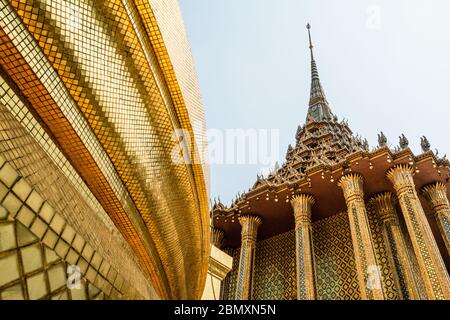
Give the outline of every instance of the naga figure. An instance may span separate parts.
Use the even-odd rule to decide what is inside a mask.
[[[430,150],[430,144],[428,140],[425,136],[424,136],[420,138],[421,140],[421,147],[423,152],[426,152]]]
[[[381,131],[379,135],[378,133],[378,143],[380,147],[385,146],[387,142],[387,139],[383,132]]]
[[[404,134],[402,134],[399,138],[399,144],[401,149],[404,149],[408,147],[409,143],[408,139],[406,138]]]

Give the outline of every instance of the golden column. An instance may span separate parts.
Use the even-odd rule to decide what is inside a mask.
[[[212,235],[212,239],[211,243],[218,248],[220,248],[223,242],[224,236],[224,231],[218,228],[213,228],[211,233]]]
[[[315,274],[313,248],[311,222],[311,209],[315,201],[311,195],[302,194],[292,197],[291,203],[295,219],[296,255],[297,299],[300,300],[315,300]]]
[[[239,217],[239,221],[242,227],[241,236],[241,249],[240,256],[236,292],[236,300],[248,300],[252,299],[253,270],[254,264],[257,233],[258,228],[262,222],[260,217],[253,215],[244,215]]]
[[[391,192],[387,192],[374,196],[370,201],[381,219],[383,234],[386,245],[389,262],[393,269],[394,277],[397,283],[397,287],[403,299],[416,300],[420,299],[416,282],[413,273],[412,263],[407,252],[407,249],[405,240],[399,224],[399,219],[395,207],[395,201],[394,196]]]
[[[366,208],[364,203],[363,180],[359,174],[348,174],[340,178],[338,185],[342,188],[344,195],[346,201],[355,256],[356,267],[361,295],[363,300],[380,300],[385,299],[384,293],[382,288],[380,271],[377,263],[367,216]]]
[[[450,299],[450,290],[449,277],[431,230],[416,191],[412,173],[413,171],[412,167],[408,165],[399,165],[387,171],[387,178],[391,181],[395,188],[413,246],[423,280],[425,285],[426,293],[428,299]]]
[[[432,209],[438,225],[440,229],[441,234],[444,240],[447,250],[450,255],[450,205],[449,201],[447,197],[447,189],[444,183],[439,182],[425,186],[422,191],[429,202]]]

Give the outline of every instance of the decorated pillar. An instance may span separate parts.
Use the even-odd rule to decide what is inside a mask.
[[[315,201],[311,195],[302,194],[292,197],[291,203],[295,219],[296,254],[296,268],[297,290],[297,300],[312,300],[316,298],[315,289],[315,276],[314,259],[312,238],[311,219],[311,209]]]
[[[262,222],[260,217],[252,215],[244,215],[239,217],[239,221],[242,227],[241,236],[241,249],[240,256],[236,292],[236,300],[248,300],[252,299],[253,270],[255,255],[257,232],[258,228]]]
[[[444,183],[439,182],[425,186],[422,190],[423,194],[427,199],[432,209],[443,239],[445,243],[447,250],[450,255],[450,206],[449,201],[447,195],[447,189]]]
[[[403,299],[414,300],[420,299],[417,283],[414,277],[412,263],[408,254],[405,240],[399,224],[398,216],[395,207],[395,202],[394,195],[389,192],[373,196],[370,202],[380,217],[382,222],[382,230],[384,238],[386,244],[387,254],[393,272],[397,287]]]
[[[385,299],[384,293],[382,288],[380,271],[376,261],[376,257],[371,234],[364,201],[363,184],[363,180],[361,176],[357,174],[347,174],[339,179],[339,186],[342,188],[346,202],[348,212],[356,265],[358,280],[362,298],[364,300],[380,300]]]
[[[393,184],[396,191],[413,247],[419,266],[422,277],[425,285],[426,293],[428,299],[450,299],[450,290],[449,277],[426,217],[417,194],[415,187],[412,173],[413,169],[408,165],[399,165],[387,171],[387,177]]]
[[[224,231],[218,228],[213,228],[212,231],[212,244],[218,248],[222,248],[221,247],[224,237]]]

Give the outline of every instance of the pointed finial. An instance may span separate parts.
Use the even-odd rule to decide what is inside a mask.
[[[313,47],[310,29],[312,28],[308,22],[307,26],[309,40],[309,44],[311,63],[311,85],[309,107],[307,117],[307,122],[316,121],[331,120],[333,119],[333,115],[330,109],[323,89],[319,79],[319,75],[315,59],[313,53]]]
[[[307,23],[306,27],[308,31],[309,42],[309,46],[311,55],[311,60],[314,60],[313,55],[313,46],[312,42],[311,35],[310,31],[311,27],[309,23]]]

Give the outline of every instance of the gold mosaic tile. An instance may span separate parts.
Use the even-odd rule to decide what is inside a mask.
[[[35,191],[33,191],[29,196],[27,200],[26,199],[26,203],[35,213],[39,212],[39,210],[41,207],[43,203],[43,200],[41,196]]]
[[[24,298],[22,287],[19,285],[15,285],[3,290],[0,294],[0,300],[23,300]]]
[[[175,142],[171,140],[172,130],[180,125],[192,132],[190,115],[203,122],[200,102],[187,112],[182,90],[195,87],[183,82],[180,89],[177,79],[187,79],[183,73],[174,69],[152,12],[152,8],[146,3],[129,1],[126,9],[121,1],[68,1],[66,5],[59,6],[57,1],[44,0],[31,4],[21,0],[10,2],[40,48],[35,47],[33,41],[12,44],[7,35],[2,36],[4,52],[12,53],[3,58],[2,64],[49,128],[90,188],[105,208],[152,276],[161,295],[170,287],[171,294],[200,296],[203,279],[206,275],[209,232],[207,197],[202,166],[197,165],[187,166],[171,166],[168,151],[172,150]],[[60,96],[47,90],[53,85],[65,87],[88,122],[102,148],[94,161],[84,147],[93,144],[82,127],[77,127],[75,114],[57,108],[68,104]],[[122,194],[114,194],[119,190],[127,190],[136,206],[154,240],[158,234],[168,238],[150,243],[133,230],[136,225],[129,216],[134,209],[119,202],[117,196],[123,199]],[[115,182],[105,175],[108,164],[101,158],[105,150],[119,175],[119,180]],[[44,72],[46,63],[36,53],[40,49],[51,64],[49,71],[57,70],[57,77],[52,78],[44,73],[36,78],[33,71]],[[184,265],[190,265],[202,275],[186,279]],[[18,21],[4,9],[3,18],[11,24]],[[96,72],[99,65],[108,70],[108,79]],[[133,23],[132,11],[141,16],[143,24]],[[153,181],[165,181],[166,192],[162,192]],[[160,233],[168,225],[176,226],[176,232]],[[132,122],[136,136],[130,136],[127,121]],[[18,26],[14,26],[16,31],[24,40],[28,39]],[[194,247],[200,259],[186,253]],[[104,31],[113,29],[117,32],[114,38]],[[158,203],[160,196],[149,196],[164,194],[167,198]],[[16,72],[17,62],[21,63],[21,73]],[[20,45],[23,57],[14,49]],[[176,57],[174,67],[179,66],[180,57]],[[197,148],[194,144],[191,156],[195,155]],[[195,100],[191,91],[189,102]],[[145,172],[148,179],[143,178],[140,172]],[[145,256],[156,248],[151,257]],[[173,124],[174,114],[179,122]],[[136,139],[144,134],[146,139]],[[164,267],[157,260],[159,255]],[[99,46],[91,46],[94,41]],[[157,108],[158,112],[148,112]]]
[[[16,253],[11,253],[13,254],[9,254],[0,256],[0,270],[2,270],[2,272],[0,272],[0,287],[6,284],[19,278],[20,274],[19,270],[18,257]]]
[[[13,192],[23,201],[25,201],[30,194],[32,189],[31,188],[27,182],[26,183],[25,179],[21,179],[14,185]]]
[[[0,220],[3,220],[7,218],[8,214],[7,210],[2,206],[0,206]]]
[[[39,269],[43,267],[43,259],[41,250],[41,246],[38,244],[34,244],[21,249],[21,254],[24,272],[25,273],[29,273]]]
[[[15,232],[14,223],[6,223],[4,224],[0,224],[0,251],[7,251],[16,247],[17,246]]]
[[[37,240],[37,237],[27,228],[21,223],[17,223],[16,225],[17,239],[18,246],[21,247],[25,246],[34,242]]]
[[[27,281],[28,295],[31,300],[34,300],[42,298],[47,294],[47,285],[45,280],[45,276],[43,272],[40,273],[30,277],[25,281]]]
[[[34,221],[30,229],[34,235],[35,234],[40,240],[43,237],[48,227],[47,226],[43,220],[41,218],[37,217]]]
[[[4,199],[2,202],[2,206],[9,212],[11,216],[15,216],[22,205],[22,204],[18,198],[12,193],[10,192]]]
[[[47,202],[45,203],[44,203],[39,213],[39,215],[43,218],[45,222],[50,223],[51,219],[52,220],[54,214],[54,210]]]
[[[18,213],[16,218],[21,222],[27,227],[30,227],[35,215],[34,214],[28,207],[24,206],[22,206]]]
[[[58,264],[58,265],[51,267],[47,272],[49,280],[50,288],[51,291],[54,291],[66,285],[66,273],[65,266],[62,264]]]
[[[0,170],[0,175],[1,179],[0,179],[7,187],[11,187],[14,183],[18,177],[18,175],[17,173],[10,164],[5,164]]]

